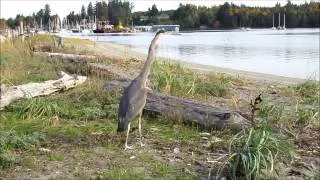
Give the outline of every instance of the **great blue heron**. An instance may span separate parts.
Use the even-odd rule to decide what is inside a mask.
[[[119,132],[127,130],[126,140],[125,145],[125,149],[129,149],[133,148],[127,145],[129,133],[130,127],[130,121],[139,115],[139,125],[140,145],[143,146],[142,140],[141,129],[141,118],[143,109],[146,103],[147,92],[148,88],[146,82],[147,84],[147,79],[149,74],[152,62],[155,56],[156,50],[157,42],[161,34],[165,33],[161,29],[155,36],[150,45],[147,59],[141,72],[131,83],[124,91],[119,104],[118,117],[118,127],[117,131]]]

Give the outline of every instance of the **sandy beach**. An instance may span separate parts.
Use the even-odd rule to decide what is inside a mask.
[[[198,71],[202,73],[208,73],[212,72],[223,73],[234,76],[241,77],[255,81],[258,81],[259,83],[278,84],[287,85],[299,83],[305,81],[305,79],[292,78],[288,77],[274,75],[240,70],[235,69],[225,68],[215,66],[205,65],[187,62],[182,60],[174,59],[169,59],[165,57],[158,57],[158,60],[162,61],[165,60],[171,60],[169,61],[180,63],[193,70]],[[95,45],[91,46],[87,49],[87,47],[80,47],[90,51],[106,56],[113,58],[120,58],[128,60],[132,59],[141,60],[146,60],[146,54],[137,51],[134,47],[123,45],[113,43],[101,42],[96,42]]]

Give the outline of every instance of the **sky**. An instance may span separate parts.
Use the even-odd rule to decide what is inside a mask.
[[[57,14],[61,17],[64,17],[72,11],[79,13],[83,4],[86,8],[90,1],[90,0],[0,0],[1,11],[0,12],[0,17],[7,19],[11,17],[14,18],[18,14],[22,14],[25,16],[30,15],[34,12],[38,12],[42,8],[44,8],[45,4],[49,4],[51,9],[51,14]],[[178,7],[180,3],[185,4],[190,3],[188,4],[203,5],[209,7],[213,5],[218,5],[222,4],[227,1],[239,5],[242,3],[248,6],[262,6],[273,7],[278,1],[282,5],[286,4],[288,0],[277,0],[279,1],[271,0],[227,0],[223,1],[219,0],[184,0],[180,1],[174,0],[128,0],[134,4],[134,8],[133,11],[146,11],[154,4],[156,4],[158,9],[166,10],[179,8]],[[305,0],[292,0],[290,1],[296,4],[300,4],[305,2]],[[94,4],[95,0],[91,0],[93,4]]]

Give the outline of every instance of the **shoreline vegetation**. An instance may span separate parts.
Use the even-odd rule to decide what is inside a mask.
[[[85,179],[193,179],[225,177],[236,179],[291,179],[319,179],[320,149],[319,94],[320,86],[318,81],[308,81],[285,83],[276,83],[266,79],[257,80],[241,76],[233,76],[223,73],[194,71],[182,64],[167,60],[154,62],[149,76],[151,88],[155,91],[206,104],[211,104],[222,108],[249,114],[247,118],[253,125],[239,132],[232,131],[228,128],[218,129],[211,129],[188,123],[179,118],[175,119],[144,113],[142,124],[145,147],[141,148],[135,143],[135,150],[123,151],[125,135],[116,133],[116,124],[117,110],[121,91],[102,91],[103,85],[116,78],[111,75],[93,75],[86,62],[74,63],[60,62],[50,58],[36,54],[32,50],[74,54],[93,55],[97,57],[96,63],[104,64],[126,77],[134,77],[141,69],[145,55],[140,57],[129,48],[113,44],[103,44],[83,39],[64,38],[64,47],[55,47],[56,36],[48,35],[35,35],[24,40],[18,39],[8,39],[1,43],[1,91],[6,87],[33,82],[40,82],[51,79],[58,79],[58,72],[62,71],[89,76],[85,83],[74,88],[45,97],[40,97],[16,101],[1,111],[0,120],[0,178]],[[130,142],[137,142],[138,132],[133,130]],[[133,127],[138,126],[134,120]]]

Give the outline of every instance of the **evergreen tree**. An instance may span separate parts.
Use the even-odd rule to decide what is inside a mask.
[[[86,12],[85,7],[86,6],[82,5],[81,10],[81,18],[84,19],[86,18]]]
[[[94,12],[93,7],[91,1],[88,5],[87,12],[88,17],[92,18],[94,16]]]
[[[51,12],[50,5],[48,4],[45,5],[44,14],[44,18],[43,23],[45,27],[49,28],[49,21]]]

